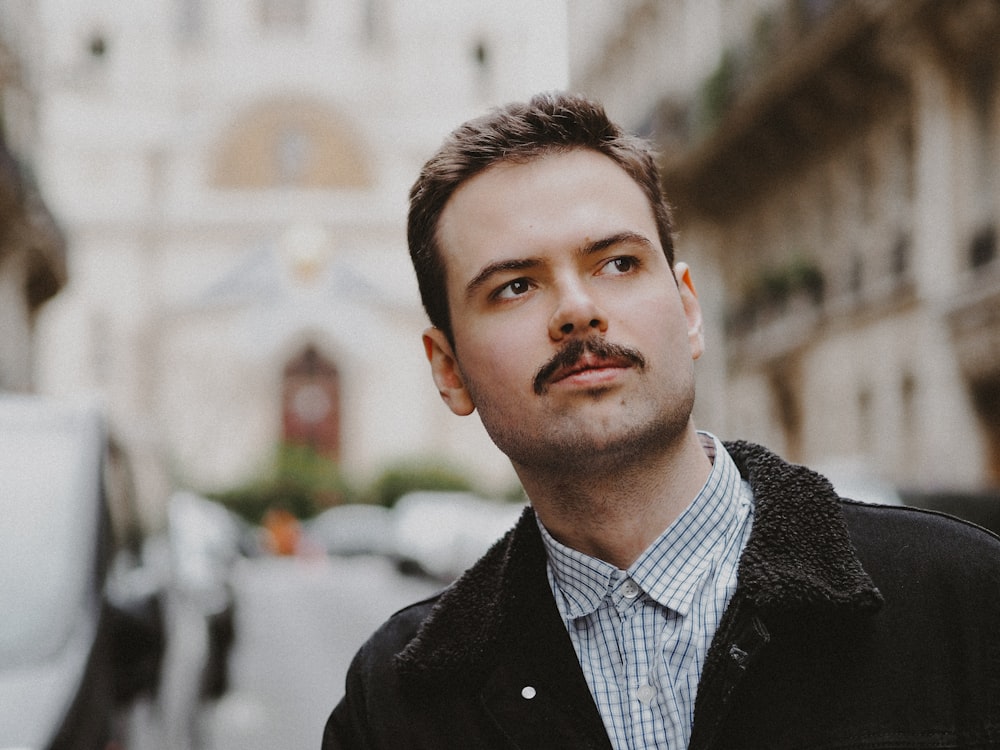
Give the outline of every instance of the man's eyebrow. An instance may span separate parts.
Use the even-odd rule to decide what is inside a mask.
[[[504,260],[486,264],[465,287],[466,300],[472,298],[479,289],[486,284],[491,277],[497,274],[512,271],[520,271],[538,267],[544,262],[540,259],[530,257]],[[621,244],[637,244],[652,248],[653,244],[647,237],[637,232],[625,230],[600,239],[585,243],[577,250],[577,254],[582,257],[596,253]]]
[[[510,271],[518,271],[538,267],[543,262],[537,258],[523,258],[499,261],[487,264],[476,275],[465,287],[465,295],[468,300],[494,275]]]
[[[642,234],[632,231],[625,230],[591,242],[585,243],[578,251],[579,255],[584,256],[599,252],[620,244],[638,244],[643,245],[649,248],[653,247],[651,240]]]

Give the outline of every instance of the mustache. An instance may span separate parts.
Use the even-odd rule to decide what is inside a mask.
[[[609,342],[601,338],[589,338],[587,339],[573,339],[538,370],[533,381],[534,392],[539,395],[545,392],[549,380],[559,370],[572,367],[586,354],[591,354],[601,359],[620,360],[628,362],[639,369],[644,369],[647,362],[639,351],[625,346]]]

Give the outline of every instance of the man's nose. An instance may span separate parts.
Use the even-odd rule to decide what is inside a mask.
[[[591,335],[595,333],[605,333],[608,327],[607,316],[593,296],[582,284],[574,284],[560,291],[556,308],[549,322],[550,337],[555,341],[574,335]]]

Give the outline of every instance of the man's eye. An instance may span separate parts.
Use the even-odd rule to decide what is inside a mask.
[[[633,270],[638,266],[638,262],[636,258],[629,256],[624,256],[611,259],[604,265],[602,270],[609,273],[616,274],[622,274],[627,273]]]
[[[531,282],[523,278],[518,278],[509,282],[498,290],[494,296],[498,299],[510,299],[527,293],[532,287]]]

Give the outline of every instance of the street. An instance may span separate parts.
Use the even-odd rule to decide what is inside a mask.
[[[202,706],[196,750],[319,750],[324,724],[331,710],[342,695],[344,676],[353,654],[375,628],[394,611],[439,589],[440,584],[399,574],[388,560],[376,557],[343,558],[318,556],[310,557],[265,557],[240,560],[233,571],[232,583],[236,605],[236,639],[229,659],[229,690],[218,700]],[[154,712],[148,709],[132,742],[136,750],[162,749],[155,727]]]

